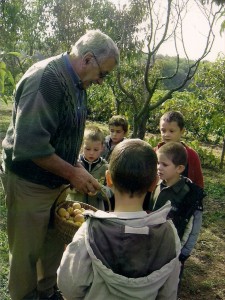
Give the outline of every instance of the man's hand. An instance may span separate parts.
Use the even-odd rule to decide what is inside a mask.
[[[77,163],[74,167],[74,171],[71,177],[70,178],[70,184],[78,191],[82,193],[89,194],[89,193],[94,194],[96,194],[99,189],[100,191],[101,187],[101,186],[95,178],[88,172],[86,170],[80,163]]]

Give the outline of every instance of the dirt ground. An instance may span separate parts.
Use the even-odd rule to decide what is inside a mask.
[[[212,198],[209,194],[204,200],[203,226],[196,246],[190,258],[187,260],[179,294],[179,300],[225,300],[225,178],[224,174],[220,176],[222,191],[222,196]],[[217,179],[216,173],[212,173],[211,178],[216,181]],[[207,179],[211,172],[208,170],[205,175]]]
[[[203,169],[206,187],[213,186],[212,194],[210,191],[204,201],[203,226],[196,246],[191,256],[185,264],[185,268],[178,296],[178,300],[225,300],[225,174],[224,169],[220,171],[221,172]],[[0,145],[5,133],[5,128],[0,128]],[[221,148],[213,150],[218,151],[218,157],[221,152]],[[223,188],[218,191],[218,196],[216,196],[216,188]],[[4,116],[1,111],[1,118],[5,117]]]

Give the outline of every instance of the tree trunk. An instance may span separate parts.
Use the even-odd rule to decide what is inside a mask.
[[[223,167],[223,163],[225,154],[225,136],[223,142],[222,154],[221,154],[220,169],[224,168]]]
[[[135,118],[134,117],[133,126],[133,132],[131,137],[134,138],[138,138],[143,140],[145,136],[146,130],[146,126],[149,116],[149,110],[148,108],[145,112],[139,119]]]

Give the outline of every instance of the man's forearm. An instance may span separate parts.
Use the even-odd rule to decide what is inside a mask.
[[[52,154],[52,155],[40,158],[33,159],[33,162],[39,166],[40,167],[52,173],[61,177],[62,177],[70,182],[74,172],[74,167],[70,164],[64,160],[59,157],[58,155],[54,154]]]
[[[40,158],[33,159],[33,162],[39,166],[40,167],[54,174],[64,178],[69,181],[71,185],[81,192],[86,193],[96,193],[96,191],[101,189],[101,186],[95,178],[83,167],[79,164],[75,165],[77,166],[72,166],[72,165],[65,161],[55,154],[52,154],[52,155]]]

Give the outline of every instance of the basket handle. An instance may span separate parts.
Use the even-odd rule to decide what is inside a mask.
[[[60,201],[58,201],[61,196],[67,189],[71,188],[71,185],[70,184],[68,185],[62,189],[62,190],[57,197],[54,203],[55,203],[55,209],[57,209],[58,205],[63,201],[58,202]],[[100,191],[100,192],[103,196],[105,201],[107,202],[109,209],[110,212],[111,210],[111,203],[109,199],[109,198],[105,192],[103,187],[104,187],[102,184]]]
[[[58,201],[60,197],[70,186],[71,185],[68,185],[64,187],[55,200],[51,208],[50,213],[49,223],[49,227],[54,228],[54,217],[55,211],[58,207],[58,205],[63,201],[58,202],[60,201]]]
[[[62,189],[62,190],[57,197],[55,201],[55,207],[56,207],[63,201],[58,202],[60,201],[58,201],[62,195],[67,189],[71,187],[70,184],[66,186]]]
[[[103,187],[104,187],[102,184],[100,192],[102,192],[100,193],[104,196],[104,200],[107,202],[109,209],[110,212],[111,210],[111,203],[106,193],[105,192]]]

